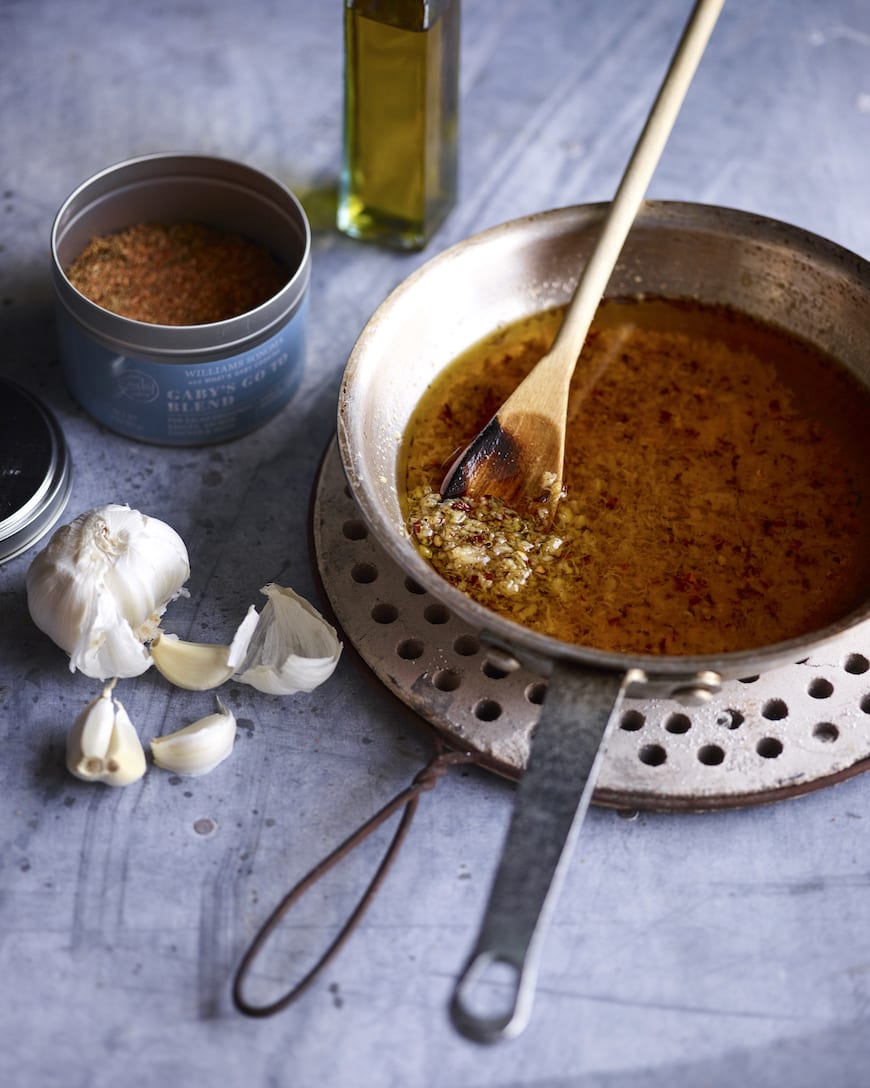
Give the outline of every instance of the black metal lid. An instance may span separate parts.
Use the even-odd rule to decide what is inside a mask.
[[[32,394],[7,379],[0,378],[0,563],[19,555],[43,536],[57,522],[67,503],[71,485],[71,468],[69,452],[62,430],[52,413]]]

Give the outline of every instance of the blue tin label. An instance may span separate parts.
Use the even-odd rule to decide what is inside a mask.
[[[263,424],[285,405],[301,382],[306,299],[293,316],[274,336],[243,353],[207,362],[158,362],[116,353],[92,339],[61,307],[58,316],[60,343],[67,379],[72,393],[89,413],[114,431],[148,442],[177,446],[213,443],[233,439]]]

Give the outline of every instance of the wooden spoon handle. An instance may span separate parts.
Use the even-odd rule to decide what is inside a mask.
[[[645,125],[626,168],[605,220],[600,237],[576,287],[574,295],[551,352],[560,354],[564,351],[572,354],[574,364],[581,351],[593,318],[632,225],[725,0],[697,0]]]

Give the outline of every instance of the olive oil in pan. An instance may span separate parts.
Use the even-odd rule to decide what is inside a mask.
[[[348,0],[345,10],[345,82],[344,153],[338,211],[338,227],[350,236],[406,249],[422,248],[455,200],[458,91],[459,0],[442,0],[426,4],[413,0]]]
[[[852,374],[805,342],[725,308],[649,299],[602,302],[572,385],[566,455],[566,496],[559,504],[552,532],[544,533],[482,500],[441,503],[433,491],[443,475],[443,461],[478,431],[549,345],[560,319],[554,311],[497,332],[452,363],[427,390],[406,432],[404,469],[409,532],[422,553],[445,578],[501,615],[565,641],[612,651],[661,654],[711,654],[756,648],[809,633],[844,616],[870,593],[867,541],[870,537],[870,394]]]

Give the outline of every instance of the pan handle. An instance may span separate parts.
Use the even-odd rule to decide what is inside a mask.
[[[518,788],[514,811],[477,942],[454,990],[450,1008],[452,1021],[459,1032],[473,1041],[491,1043],[520,1034],[530,1018],[542,939],[553,911],[592,793],[606,742],[622,699],[626,678],[618,672],[595,670],[555,663],[541,715],[533,737],[529,761]],[[504,994],[505,974],[509,980],[509,999],[494,1012],[481,1006],[480,998],[491,992],[485,982],[493,983],[496,994]]]

